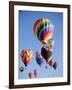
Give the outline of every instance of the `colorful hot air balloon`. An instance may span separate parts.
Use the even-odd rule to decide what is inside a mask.
[[[33,52],[32,51],[28,49],[24,49],[21,53],[21,59],[25,65],[26,67],[29,63],[30,62],[31,62],[33,58]]]
[[[36,61],[39,66],[41,66],[42,62],[43,64],[43,59],[40,55],[38,51],[36,53]]]
[[[43,19],[39,19],[35,22],[33,30],[34,30],[34,32],[35,36],[39,39],[42,44],[46,44],[48,40],[52,38],[53,36],[54,30],[54,26],[51,20],[50,20],[46,18],[41,18]]]
[[[34,69],[34,76],[37,77],[38,77],[39,73],[38,73],[37,69]]]

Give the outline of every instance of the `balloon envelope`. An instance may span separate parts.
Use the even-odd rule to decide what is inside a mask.
[[[22,73],[24,71],[24,67],[21,66],[19,69]]]
[[[28,74],[29,78],[32,78],[33,77],[33,73],[31,72]]]
[[[35,36],[39,39],[42,44],[46,44],[48,40],[52,38],[53,36],[54,30],[54,26],[51,20],[50,20],[46,18],[43,18],[39,19],[35,22],[33,30],[34,30],[34,32]]]
[[[39,52],[36,52],[36,59],[37,65],[38,63],[40,67],[43,62],[43,57],[42,59],[39,53]]]
[[[28,49],[24,49],[21,53],[21,59],[25,65],[25,66],[29,65],[27,64],[32,61],[33,56],[33,52],[32,51]]]
[[[52,51],[48,50],[44,47],[41,48],[41,53],[42,57],[46,60],[47,63],[48,61],[48,60],[52,55]]]
[[[55,70],[57,67],[57,62],[54,62],[53,67]]]
[[[37,77],[38,77],[38,73],[39,74],[36,68],[34,71],[34,76]]]

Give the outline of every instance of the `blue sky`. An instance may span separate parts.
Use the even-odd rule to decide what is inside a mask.
[[[33,51],[34,55],[34,57],[31,63],[28,64],[30,65],[28,65],[26,70],[22,72],[21,73],[18,69],[19,75],[19,79],[24,79],[29,78],[28,75],[29,72],[33,72],[35,68],[36,69],[37,69],[39,73],[39,77],[37,78],[48,78],[53,76],[53,73],[55,77],[62,77],[63,75],[63,13],[53,12],[44,12],[40,11],[42,12],[38,11],[19,11],[19,54],[23,49],[27,48]],[[35,56],[35,52],[38,51],[40,52],[40,50],[42,46],[42,45],[38,39],[34,36],[33,28],[34,24],[36,21],[37,20],[41,18],[45,18],[44,17],[49,19],[53,22],[55,30],[53,37],[53,39],[55,43],[53,47],[54,51],[53,52],[53,57],[54,61],[57,61],[58,65],[56,70],[52,70],[54,69],[52,68],[48,65],[48,69],[45,68],[46,64],[46,62],[43,63],[41,67],[36,63]],[[25,67],[25,66],[19,57],[19,63],[18,68],[22,66]]]

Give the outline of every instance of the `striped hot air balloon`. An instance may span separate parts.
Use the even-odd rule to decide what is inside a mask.
[[[46,44],[48,40],[52,38],[53,36],[54,30],[54,26],[51,20],[50,20],[46,18],[41,18],[43,19],[39,19],[35,22],[33,30],[34,30],[34,33],[35,35],[42,44]]]

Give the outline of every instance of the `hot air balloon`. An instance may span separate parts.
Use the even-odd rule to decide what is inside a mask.
[[[41,54],[42,56],[46,61],[49,65],[55,69],[57,68],[57,63],[53,61],[52,56],[52,52],[53,52],[52,48],[47,47],[49,48],[42,47],[41,50]]]
[[[33,73],[31,72],[28,73],[29,78],[32,78],[33,77]]]
[[[41,57],[39,52],[37,50],[36,55],[36,61],[39,66],[41,66],[41,65],[43,62],[43,58]]]
[[[21,73],[22,72],[24,71],[24,67],[21,66],[19,69]]]
[[[52,38],[53,36],[54,30],[54,26],[51,20],[50,20],[46,18],[42,18],[40,19],[39,19],[35,22],[33,30],[34,30],[34,33],[35,35],[42,44],[46,44],[48,40]]]
[[[53,68],[56,70],[57,66],[57,62],[54,62],[53,64]]]
[[[29,49],[24,49],[21,53],[21,59],[25,65],[26,66],[32,61],[33,57],[33,52]]]
[[[47,49],[49,48],[42,47],[41,49],[41,53],[42,57],[46,60],[46,63],[52,55],[52,51],[50,50]]]
[[[34,76],[37,77],[38,77],[39,74],[36,68],[34,71]]]
[[[47,44],[48,47],[52,47],[54,44],[54,40],[53,39],[49,39],[47,43]]]

